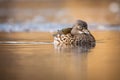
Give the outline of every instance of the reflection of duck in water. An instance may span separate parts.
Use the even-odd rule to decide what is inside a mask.
[[[75,46],[85,46],[94,47],[95,45],[95,39],[92,35],[88,29],[87,24],[87,23],[81,20],[77,20],[75,24],[72,28],[66,28],[59,31],[55,34],[54,35],[54,44],[58,46],[62,46],[65,45],[72,46],[70,45]]]

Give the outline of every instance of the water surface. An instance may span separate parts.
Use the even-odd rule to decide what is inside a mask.
[[[120,38],[120,32],[118,31],[92,31],[92,32],[95,37],[97,41],[95,48],[87,50],[87,51],[83,49],[79,48],[78,49],[64,48],[55,48],[52,42],[53,40],[52,33],[42,32],[32,32],[24,33],[26,32],[8,33],[0,33],[0,80],[120,80],[120,75],[119,77],[120,71],[119,72],[120,64],[120,44],[119,46],[120,41],[119,36]]]

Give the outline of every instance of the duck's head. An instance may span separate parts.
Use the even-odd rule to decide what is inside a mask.
[[[87,23],[86,22],[81,20],[77,20],[73,27],[72,31],[71,29],[71,34],[75,35],[84,34],[90,34],[89,30],[88,29]]]

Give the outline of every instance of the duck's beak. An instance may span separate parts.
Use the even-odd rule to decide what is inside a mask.
[[[87,29],[83,29],[82,31],[86,34],[90,34],[89,30]]]

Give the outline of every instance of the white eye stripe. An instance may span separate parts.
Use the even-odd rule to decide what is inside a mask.
[[[81,34],[85,32],[79,31],[77,31]]]

